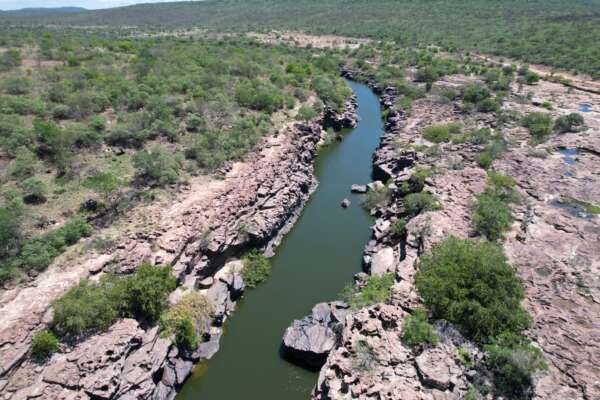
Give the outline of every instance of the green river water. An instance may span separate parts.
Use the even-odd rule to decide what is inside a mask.
[[[349,82],[358,99],[359,125],[345,134],[343,141],[321,150],[315,165],[315,173],[319,180],[319,187],[311,197],[293,229],[284,239],[272,260],[273,266],[272,275],[266,283],[253,290],[249,289],[238,303],[236,310],[227,322],[218,353],[208,362],[198,365],[178,395],[176,400],[235,400],[240,399],[307,400],[317,379],[317,373],[305,370],[286,361],[279,354],[283,333],[293,320],[305,317],[316,303],[335,300],[341,290],[361,268],[362,251],[370,236],[371,217],[361,208],[361,197],[350,193],[350,186],[354,183],[364,184],[371,180],[372,166],[372,154],[378,145],[383,129],[378,99],[367,86]],[[341,209],[340,203],[345,197],[353,202],[348,209]]]

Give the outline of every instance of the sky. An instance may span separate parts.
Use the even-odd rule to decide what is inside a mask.
[[[89,9],[95,9],[116,7],[141,3],[154,3],[163,2],[182,1],[180,0],[0,0],[0,10],[12,10],[24,8],[53,7],[59,7],[72,6],[83,7]]]

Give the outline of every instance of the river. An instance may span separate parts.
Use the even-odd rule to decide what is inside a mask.
[[[235,400],[239,399],[308,400],[317,378],[317,373],[305,370],[284,360],[279,353],[283,333],[293,320],[305,317],[316,303],[334,300],[345,285],[352,282],[352,276],[361,270],[362,251],[370,236],[371,217],[362,209],[360,195],[349,194],[352,183],[364,184],[371,180],[373,151],[377,148],[383,127],[378,99],[367,86],[348,81],[357,96],[360,120],[358,126],[345,134],[343,141],[320,150],[315,166],[315,173],[320,182],[317,191],[312,195],[295,226],[276,250],[276,254],[272,259],[273,266],[272,275],[267,282],[255,289],[249,289],[226,324],[218,353],[209,362],[198,365],[178,395],[176,400]],[[339,204],[345,197],[353,202],[348,209],[342,209]]]

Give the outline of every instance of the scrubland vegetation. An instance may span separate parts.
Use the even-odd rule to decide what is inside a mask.
[[[298,119],[314,119],[325,105],[339,110],[350,91],[338,74],[339,60],[313,55],[310,51],[282,46],[266,46],[247,39],[206,40],[164,39],[126,39],[106,33],[70,30],[5,30],[0,37],[7,51],[0,53],[0,183],[4,198],[0,204],[0,283],[41,271],[68,246],[91,234],[94,219],[130,207],[132,199],[152,197],[147,188],[155,190],[187,180],[194,175],[215,172],[229,160],[238,160],[255,147],[271,127],[274,113],[300,107]]]
[[[466,49],[519,58],[531,63],[542,63],[600,77],[600,30],[599,17],[600,3],[596,0],[545,0],[527,1],[510,0],[491,2],[482,0],[417,2],[406,0],[381,0],[374,2],[335,0],[315,1],[267,0],[254,0],[242,2],[235,0],[142,5],[113,10],[103,10],[78,13],[36,15],[7,13],[3,20],[10,24],[36,24],[51,23],[61,25],[95,26],[106,25],[114,27],[127,26],[178,28],[187,27],[199,27],[219,30],[246,31],[262,31],[266,29],[305,30],[310,32],[395,40],[405,46],[436,44],[447,50]],[[536,81],[534,73],[523,71],[523,80],[530,82]],[[435,75],[425,68],[420,75],[425,82]]]

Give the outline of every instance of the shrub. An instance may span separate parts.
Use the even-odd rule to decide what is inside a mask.
[[[350,284],[344,288],[340,295],[341,299],[349,305],[352,309],[357,309],[369,306],[374,304],[386,302],[390,300],[392,293],[392,287],[395,280],[393,274],[390,273],[379,276],[371,276],[367,279],[362,288],[358,288],[356,285]]]
[[[440,207],[440,205],[432,194],[428,192],[421,192],[419,193],[412,193],[408,195],[404,198],[404,203],[406,214],[411,216],[415,216],[420,213],[423,212],[438,210]]]
[[[522,126],[528,128],[530,133],[536,141],[540,142],[545,140],[552,132],[552,125],[553,127],[552,119],[549,115],[542,113],[536,112],[527,114],[521,121]]]
[[[532,374],[538,370],[547,368],[540,350],[532,345],[526,337],[512,333],[503,333],[489,345],[485,346],[487,357],[486,363],[494,375],[494,385],[497,393],[510,399],[519,399],[526,398],[531,387],[532,381]]]
[[[53,321],[53,329],[59,336],[66,337],[78,336],[92,331],[108,329],[119,317],[119,307],[115,298],[122,289],[118,278],[112,275],[104,275],[98,284],[85,279],[72,288],[62,297],[53,303],[54,312]]]
[[[282,108],[284,104],[284,100],[283,93],[273,85],[263,83],[258,80],[254,80],[250,81],[246,81],[237,85],[235,97],[237,102],[242,106],[257,110],[264,111],[272,113]]]
[[[32,343],[31,351],[33,356],[37,359],[45,359],[58,350],[59,346],[59,342],[55,335],[52,332],[45,330],[38,332],[33,336]]]
[[[4,91],[9,94],[14,95],[24,95],[28,94],[31,89],[32,83],[31,79],[23,76],[9,76],[11,77],[4,78],[1,84]]]
[[[247,286],[253,288],[266,281],[270,275],[272,266],[269,260],[263,255],[254,249],[242,259],[244,267],[242,270],[242,276]]]
[[[170,184],[177,182],[179,174],[183,161],[180,155],[173,155],[169,153],[160,146],[156,146],[150,151],[143,150],[137,153],[133,158],[133,164],[138,170],[138,175],[143,179],[147,181],[154,181],[161,185]]]
[[[495,112],[499,110],[500,108],[500,104],[496,101],[493,99],[489,98],[481,100],[478,104],[477,102],[477,110],[481,112]]]
[[[182,320],[189,319],[192,323],[195,330],[200,331],[213,311],[212,306],[205,296],[197,292],[190,292],[182,297],[177,304],[161,314],[160,321],[161,330],[164,337],[175,333],[177,327]]]
[[[54,311],[53,328],[56,333],[64,337],[72,337],[95,331],[107,330],[119,317],[134,317],[141,321],[155,321],[167,307],[168,303],[167,299],[168,295],[176,286],[176,281],[168,267],[152,266],[148,264],[142,264],[133,275],[126,277],[120,277],[110,274],[102,276],[99,282],[91,282],[87,280],[83,280],[76,286],[70,289],[64,296],[53,303]]]
[[[54,119],[59,120],[69,119],[71,115],[71,109],[67,106],[63,104],[58,104],[52,108],[52,116]]]
[[[573,132],[577,130],[576,129],[584,124],[584,119],[580,114],[576,113],[571,113],[571,114],[557,118],[554,124],[554,131],[561,133]]]
[[[406,226],[407,224],[405,219],[401,218],[397,220],[391,225],[391,231],[393,235],[397,237],[401,237],[405,235],[406,233]]]
[[[14,253],[18,247],[21,241],[21,218],[23,211],[19,199],[17,204],[16,200],[13,204],[10,204],[0,208],[0,260]]]
[[[55,230],[41,237],[30,240],[24,243],[20,252],[15,262],[20,268],[27,270],[35,270],[40,271],[45,269],[52,261],[57,256],[62,253],[67,245],[71,245],[77,242],[81,238],[91,235],[92,230],[91,226],[81,219],[76,218],[71,220],[62,227]]]
[[[426,128],[423,132],[423,137],[428,140],[434,143],[438,143],[447,142],[450,140],[450,135],[448,129],[443,125],[435,125]]]
[[[305,121],[309,121],[317,117],[318,113],[311,107],[307,105],[303,105],[299,108],[297,116],[296,117],[297,120]]]
[[[11,175],[15,178],[21,180],[27,179],[32,176],[35,172],[35,168],[37,163],[37,159],[34,153],[24,146],[20,146],[16,151],[16,156],[11,167]]]
[[[192,322],[190,318],[185,318],[177,322],[175,330],[175,342],[178,348],[182,350],[195,350],[198,346],[198,336]]]
[[[16,67],[20,66],[22,62],[22,57],[18,50],[14,49],[10,49],[0,55],[0,71],[6,71]]]
[[[436,319],[445,319],[454,324],[465,336],[480,341],[485,341],[504,332],[520,332],[529,326],[530,318],[520,304],[524,297],[523,287],[515,271],[508,263],[501,247],[492,243],[449,237],[434,247],[430,253],[422,256],[419,263],[419,270],[416,277],[416,286],[427,307]]]
[[[106,127],[106,120],[102,117],[98,116],[94,116],[89,120],[88,125],[90,128],[97,132],[100,132],[105,131]]]
[[[471,84],[466,86],[463,90],[463,96],[464,100],[471,103],[476,104],[490,97],[490,92],[485,86],[475,84]]]
[[[162,312],[167,308],[168,304],[167,298],[169,293],[173,291],[176,287],[176,280],[169,267],[153,266],[149,264],[142,264],[133,276],[129,277],[125,280],[125,291],[124,300],[127,305],[127,309],[126,313],[133,316],[139,320],[147,320],[154,321],[158,320]]]
[[[368,191],[363,202],[363,206],[368,210],[381,207],[385,205],[389,202],[391,195],[388,187],[384,185],[373,189]]]
[[[486,188],[486,192],[494,196],[499,198],[505,202],[514,202],[518,201],[518,195],[515,190],[516,183],[512,177],[501,174],[493,171],[488,171],[488,187]]]
[[[119,179],[110,172],[101,172],[87,178],[82,182],[82,187],[86,188],[91,189],[104,196],[104,197],[108,197],[115,191],[123,184],[120,179]]]
[[[404,320],[402,342],[409,346],[414,346],[424,344],[436,345],[439,341],[439,337],[428,322],[427,319],[427,314],[425,310],[421,308],[415,310],[412,314],[407,315]]]
[[[433,175],[432,169],[428,168],[423,168],[417,167],[410,177],[408,181],[409,186],[411,191],[415,192],[419,192],[423,190],[425,185],[425,180]]]
[[[474,207],[473,220],[475,230],[479,233],[485,236],[490,240],[497,240],[502,238],[504,232],[510,229],[513,219],[511,211],[509,207],[501,198],[489,193],[483,193],[477,197],[476,203]]]
[[[29,204],[38,204],[42,203],[46,201],[47,185],[43,181],[36,177],[30,177],[21,183],[24,193],[24,201]]]
[[[148,132],[146,130],[138,129],[132,127],[126,126],[117,126],[111,130],[106,137],[106,142],[110,145],[115,146],[132,147],[137,148],[141,147],[146,140],[148,140],[149,136]]]

